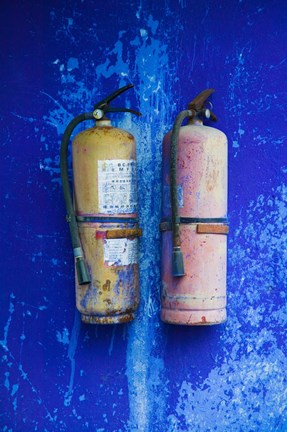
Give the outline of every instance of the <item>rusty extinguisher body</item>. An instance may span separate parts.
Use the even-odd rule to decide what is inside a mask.
[[[107,103],[98,105],[92,116],[97,120],[95,126],[85,130],[76,135],[72,144],[73,178],[73,205],[82,256],[86,269],[83,276],[77,269],[78,259],[75,255],[76,275],[76,305],[81,314],[82,322],[96,324],[111,324],[128,322],[134,318],[139,302],[138,242],[141,231],[138,226],[137,207],[136,160],[136,145],[134,137],[129,132],[112,126],[110,121],[105,117],[105,113],[115,111]],[[109,101],[131,86],[127,86],[108,98]],[[122,111],[132,111],[127,109]]]
[[[201,117],[207,116],[216,119],[212,112],[204,108],[203,102],[213,91],[208,89],[189,104],[189,110],[182,112],[178,117],[173,130],[163,138],[163,194],[161,230],[162,234],[162,268],[161,319],[168,323],[190,325],[208,325],[221,323],[226,320],[226,283],[227,237],[228,230],[227,219],[227,139],[224,133],[214,128],[203,125]],[[187,126],[180,126],[186,116],[189,120]]]

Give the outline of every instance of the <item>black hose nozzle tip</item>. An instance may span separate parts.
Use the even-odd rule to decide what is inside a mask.
[[[172,273],[174,277],[180,277],[185,275],[183,257],[183,255],[181,250],[180,247],[175,247],[173,248],[172,259]]]
[[[77,277],[79,285],[83,285],[91,283],[91,279],[85,261],[82,259],[84,258],[77,258],[76,261],[76,267]]]

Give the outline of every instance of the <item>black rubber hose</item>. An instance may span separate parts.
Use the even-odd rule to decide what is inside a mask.
[[[71,135],[76,126],[83,121],[95,119],[92,112],[88,112],[79,115],[72,120],[68,125],[64,133],[61,144],[60,155],[60,168],[64,197],[66,205],[67,217],[67,221],[69,224],[70,232],[74,254],[76,261],[76,267],[79,285],[87,284],[91,282],[89,274],[83,255],[74,208],[73,205],[72,194],[69,183],[68,174],[68,149]]]
[[[178,143],[179,131],[183,121],[187,117],[191,118],[194,114],[194,110],[184,110],[178,114],[174,123],[171,138],[171,147],[170,151],[171,155],[170,182],[171,208],[171,218],[172,226],[173,246],[172,269],[173,276],[177,277],[185,275],[184,268],[183,258],[180,246],[179,225],[180,221],[178,209],[178,200],[177,179],[176,181],[177,173],[177,157]]]

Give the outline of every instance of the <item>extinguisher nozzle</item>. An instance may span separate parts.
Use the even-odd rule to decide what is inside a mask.
[[[178,277],[183,276],[185,275],[183,257],[183,255],[181,250],[180,247],[175,247],[173,248],[172,259],[172,273],[174,277]]]
[[[79,258],[77,259],[76,260],[76,267],[77,277],[79,285],[83,285],[91,283],[90,275],[85,262],[83,259],[84,258]]]

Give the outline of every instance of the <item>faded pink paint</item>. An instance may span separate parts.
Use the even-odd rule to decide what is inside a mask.
[[[197,325],[207,325],[220,323],[226,320],[226,273],[227,239],[226,235],[220,234],[197,234],[197,224],[180,224],[181,249],[183,253],[185,270],[185,276],[173,278],[171,269],[172,241],[172,231],[166,231],[162,233],[162,274],[161,317],[163,321],[176,324]],[[180,128],[178,146],[177,173],[177,184],[183,188],[183,204],[179,209],[180,217],[199,218],[226,218],[227,214],[227,140],[225,134],[214,128],[204,126],[198,121]],[[170,184],[170,133],[165,136],[163,144],[163,190],[168,192]],[[170,201],[168,193],[164,193],[163,206],[163,217],[170,217]]]

